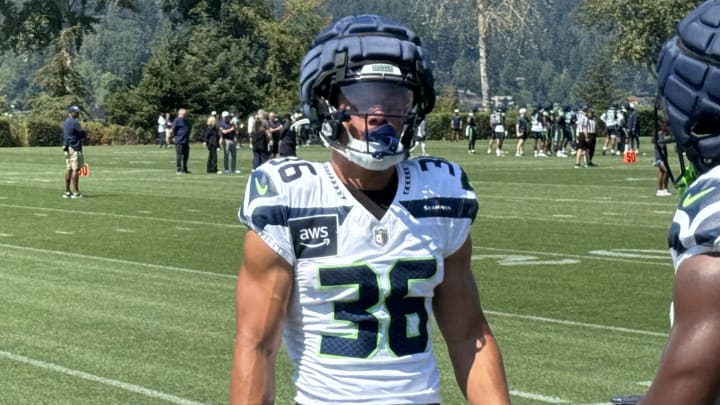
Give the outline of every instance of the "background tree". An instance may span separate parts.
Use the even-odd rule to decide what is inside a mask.
[[[654,72],[657,57],[663,44],[674,35],[677,22],[688,12],[704,0],[692,0],[686,1],[670,0],[637,1],[615,0],[585,0],[583,7],[582,20],[586,25],[603,31],[610,34],[612,38],[609,44],[612,58],[643,66]]]
[[[113,5],[109,6],[101,24],[96,25],[95,33],[86,35],[78,54],[77,68],[89,88],[93,89],[88,98],[88,105],[95,116],[105,116],[104,107],[111,94],[125,86],[137,84],[141,79],[144,65],[152,53],[152,47],[156,44],[158,35],[163,32],[161,13],[153,1],[141,2],[135,12]]]
[[[455,21],[454,28],[455,38],[465,39],[464,44],[469,45],[466,32],[475,32],[475,43],[474,50],[477,56],[476,63],[483,109],[487,110],[490,105],[490,85],[488,77],[488,42],[490,38],[501,42],[506,41],[515,42],[518,33],[522,33],[528,25],[539,20],[537,6],[542,6],[545,1],[515,0],[475,0],[471,2],[460,0],[443,0],[439,2],[415,2],[415,14],[427,25],[437,31],[450,20]]]
[[[594,63],[588,65],[587,69],[582,72],[580,81],[578,81],[574,90],[579,95],[578,99],[596,111],[600,111],[605,110],[610,103],[618,100],[620,93],[616,86],[616,72],[611,68],[609,68],[605,61],[610,57],[610,50],[606,49],[604,53],[595,58]]]
[[[101,13],[105,11],[108,5],[112,4],[135,11],[137,3],[133,0],[97,0],[90,2],[86,0],[40,0],[16,1],[0,0],[0,51],[12,51],[16,54],[34,51],[50,51],[52,55],[44,66],[37,71],[34,81],[44,93],[36,94],[29,103],[47,115],[54,115],[65,108],[68,103],[76,103],[89,94],[74,60],[85,36],[94,32],[95,25],[101,21]]]
[[[75,104],[82,105],[82,100],[90,94],[82,76],[78,71],[75,62],[76,53],[73,44],[77,37],[78,26],[64,29],[56,40],[57,45],[55,54],[48,59],[47,63],[34,73],[33,84],[41,91],[29,100],[30,107],[39,112],[41,116],[52,119],[61,119],[64,115],[68,106]]]
[[[100,17],[109,5],[115,5],[122,8],[133,10],[137,8],[136,0],[56,0],[52,1],[44,0],[32,0],[22,1],[0,0],[0,49],[21,52],[28,50],[42,50],[53,44],[63,35],[63,31],[73,27],[75,31],[73,40],[75,48],[79,48],[85,35],[94,32],[95,25],[102,21]]]
[[[285,113],[298,104],[297,78],[299,63],[314,35],[332,20],[349,14],[378,13],[406,24],[418,33],[432,62],[437,93],[446,99],[435,110],[442,113],[447,108],[473,108],[481,103],[474,99],[461,106],[459,94],[479,94],[488,99],[506,100],[509,95],[520,105],[554,102],[569,104],[587,101],[587,80],[605,73],[617,100],[628,95],[651,95],[656,87],[650,71],[632,63],[642,58],[626,58],[614,50],[596,62],[608,43],[623,45],[653,64],[658,46],[668,38],[680,15],[699,1],[660,0],[631,3],[621,0],[476,0],[398,1],[376,0],[163,0],[134,1],[106,0],[0,0],[0,51],[5,50],[0,62],[0,93],[6,101],[23,107],[52,99],[60,107],[69,93],[85,94],[81,88],[90,89],[82,104],[100,118],[105,112],[109,121],[151,130],[159,111],[173,111],[182,104],[201,116],[212,110],[236,110],[245,115],[261,106]],[[486,26],[486,39],[482,42],[480,27]],[[70,38],[61,45],[58,40],[64,35]],[[589,19],[595,24],[580,24]]]
[[[219,111],[226,110],[246,115],[262,107],[276,110],[281,113],[288,112],[298,103],[299,97],[297,87],[298,67],[311,39],[318,31],[324,21],[317,9],[320,2],[294,0],[283,3],[283,16],[277,20],[269,2],[257,1],[240,3],[233,1],[221,2],[219,12],[211,8],[214,2],[196,1],[191,9],[177,12],[180,17],[176,17],[174,23],[166,27],[166,31],[145,67],[140,81],[137,85],[115,95],[109,105],[108,113],[112,122],[127,123],[146,129],[151,128],[158,113],[162,111],[173,112],[182,106],[197,116],[203,116],[213,110]],[[128,112],[127,102],[135,104]]]
[[[490,106],[490,87],[488,77],[487,41],[490,36],[499,41],[510,41],[514,33],[524,31],[526,26],[534,21],[538,21],[536,8],[541,2],[532,2],[528,0],[476,0],[475,7],[475,14],[477,21],[478,38],[477,39],[478,65],[483,109],[488,110]]]
[[[286,0],[283,5],[283,13],[279,20],[273,21],[263,26],[265,35],[268,39],[268,56],[266,68],[270,77],[265,88],[267,95],[265,99],[268,106],[272,106],[276,110],[282,112],[289,112],[299,105],[299,92],[297,83],[299,79],[299,67],[310,43],[320,30],[331,21],[328,15],[320,13],[321,0]]]

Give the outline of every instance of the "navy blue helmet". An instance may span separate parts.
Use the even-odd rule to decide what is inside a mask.
[[[664,101],[664,109],[669,130],[674,137],[680,157],[683,172],[695,170],[700,174],[720,163],[720,0],[709,0],[699,6],[684,17],[678,25],[676,35],[664,45],[659,57],[657,67],[659,92]],[[683,151],[694,167],[685,169],[682,157]],[[689,173],[680,173],[688,182],[694,180],[687,178]]]
[[[305,114],[313,124],[320,127],[320,134],[325,144],[339,151],[352,161],[371,170],[382,170],[407,157],[414,140],[415,128],[435,104],[434,82],[429,59],[425,54],[418,36],[406,26],[382,16],[366,14],[345,17],[332,24],[315,38],[302,62],[300,78],[300,94]],[[405,98],[390,112],[384,111],[387,117],[403,118],[403,127],[399,134],[388,124],[366,134],[366,140],[359,144],[345,132],[342,123],[349,120],[351,116],[369,116],[366,107],[376,101],[378,93],[391,94],[406,94]]]

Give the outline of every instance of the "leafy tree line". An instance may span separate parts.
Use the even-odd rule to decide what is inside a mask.
[[[219,0],[182,1],[158,0],[154,2],[69,0],[53,2],[62,7],[42,11],[50,2],[38,0],[8,2],[0,0],[3,34],[0,46],[13,62],[0,65],[0,77],[7,103],[59,121],[64,116],[67,105],[76,103],[82,105],[89,116],[106,118],[108,122],[151,130],[160,112],[173,112],[182,106],[197,114],[224,109],[245,114],[262,106],[269,106],[280,111],[289,111],[296,103],[297,68],[310,40],[328,20],[319,11],[319,1],[289,0],[283,2],[282,14],[278,15],[268,0],[223,1]],[[39,62],[24,68],[19,61],[36,58]],[[13,76],[33,79],[12,81]]]
[[[524,0],[447,0],[427,1],[345,0],[0,0],[0,49],[4,56],[0,65],[0,110],[12,105],[56,121],[62,119],[68,104],[79,103],[89,116],[152,132],[159,112],[174,112],[180,105],[201,117],[213,110],[229,110],[245,115],[263,106],[286,113],[298,105],[298,66],[313,36],[333,18],[369,12],[383,14],[408,24],[419,33],[433,62],[439,100],[437,109],[447,111],[457,106],[456,90],[469,90],[482,96],[481,77],[487,76],[486,96],[512,96],[516,104],[589,103],[599,108],[632,94],[651,94],[654,90],[653,59],[681,16],[701,0],[685,2],[674,0],[539,0],[531,3]],[[481,41],[480,20],[490,24]],[[487,70],[479,69],[483,59]]]

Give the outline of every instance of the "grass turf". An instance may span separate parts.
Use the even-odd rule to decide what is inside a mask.
[[[175,175],[174,151],[150,146],[87,147],[85,153],[92,175],[79,181],[83,199],[62,199],[64,162],[59,148],[0,148],[0,367],[5,377],[0,380],[0,404],[227,403],[234,328],[234,281],[242,256],[243,228],[236,219],[252,157],[246,147],[239,150],[240,175],[204,174],[206,151],[199,145],[191,145],[190,175]],[[464,143],[428,142],[428,152],[459,162],[474,183],[481,208],[471,231],[474,243],[473,269],[488,318],[501,346],[514,404],[567,403],[604,403],[613,395],[643,392],[653,376],[665,339],[673,271],[666,247],[666,236],[677,197],[655,198],[657,169],[653,167],[651,145],[646,141],[635,165],[624,165],[619,157],[596,156],[599,167],[574,169],[572,158],[541,158],[468,154]],[[438,332],[434,338],[442,376],[444,405],[463,403]],[[292,404],[291,368],[284,353],[279,358],[277,404]],[[314,146],[298,149],[299,156],[311,160],[328,160],[329,150]],[[510,141],[505,150],[515,150]]]

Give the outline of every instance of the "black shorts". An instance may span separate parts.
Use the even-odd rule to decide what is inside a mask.
[[[619,136],[620,134],[619,127],[617,126],[608,126],[607,128],[607,132],[608,136],[615,137]]]

